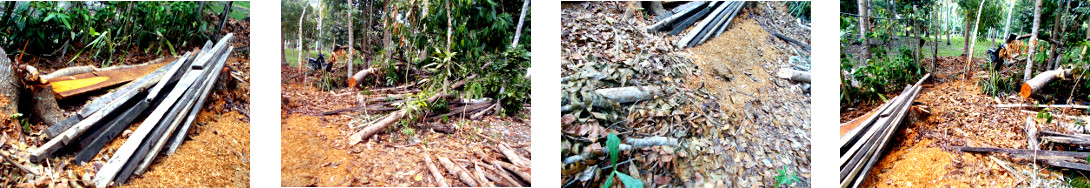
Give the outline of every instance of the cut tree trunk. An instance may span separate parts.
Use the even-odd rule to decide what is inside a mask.
[[[22,90],[23,84],[16,72],[14,63],[8,58],[4,49],[0,48],[0,117],[8,117],[18,112],[20,91]]]
[[[355,87],[359,85],[361,81],[369,75],[373,74],[378,70],[374,68],[369,68],[360,71],[356,73],[349,78],[349,87]]]
[[[61,122],[64,118],[64,117],[58,105],[51,85],[41,85],[33,87],[33,99],[34,103],[31,112],[32,112],[31,117],[36,121],[48,125],[53,125]]]
[[[1057,70],[1046,71],[1041,73],[1029,80],[1022,84],[1020,91],[1020,96],[1025,99],[1030,97],[1031,95],[1040,91],[1040,89],[1050,82],[1051,82],[1058,78],[1068,78],[1072,71],[1072,69],[1055,69]]]

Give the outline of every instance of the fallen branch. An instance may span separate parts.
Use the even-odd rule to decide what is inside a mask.
[[[395,123],[407,115],[408,112],[405,108],[396,112],[394,112],[386,116],[380,121],[375,124],[373,124],[356,133],[352,134],[349,138],[349,145],[354,145],[376,133],[384,129],[388,126]],[[466,80],[470,80],[476,77],[476,75],[472,75],[463,80],[452,84],[450,88],[457,88],[463,86],[466,82]],[[434,102],[440,98],[445,96],[449,96],[448,94],[444,93],[435,95],[426,99],[428,103]]]
[[[466,172],[461,170],[458,166],[448,159],[440,156],[435,156],[440,163],[446,169],[457,177],[463,182],[467,184],[470,187],[474,187],[478,186],[477,182],[473,180],[472,176],[471,176]]]
[[[503,143],[499,143],[497,147],[504,156],[513,164],[517,165],[521,167],[530,167],[530,162],[525,160],[512,149],[510,147]]]
[[[491,161],[494,165],[499,166],[512,172],[520,177],[520,178],[528,183],[531,183],[531,177],[528,168],[521,168],[515,165],[508,163],[496,160]]]
[[[449,184],[447,184],[446,180],[443,176],[438,170],[435,166],[430,156],[431,155],[426,152],[421,152],[424,157],[426,166],[431,174],[438,185],[440,187],[449,187]]]
[[[1036,123],[1034,120],[1033,116],[1027,116],[1025,125],[1026,134],[1027,141],[1029,145],[1029,149],[1038,150],[1040,149],[1040,144],[1037,138],[1038,134]]]
[[[2,158],[9,163],[23,171],[29,174],[32,174],[36,176],[40,176],[41,174],[40,170],[39,169],[28,166],[27,166],[12,159],[12,157],[8,154],[4,152],[0,152],[0,158]]]

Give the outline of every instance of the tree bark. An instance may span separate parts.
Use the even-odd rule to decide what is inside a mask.
[[[0,47],[0,118],[6,118],[18,112],[19,106],[19,100],[20,92],[23,87],[20,77],[16,74],[15,67],[15,63],[8,58],[5,50]],[[1,120],[0,123],[4,123]]]
[[[529,8],[530,0],[523,0],[524,2],[521,11],[519,20],[515,34],[514,38],[510,46],[513,47],[517,45],[519,40],[520,40],[520,36],[524,22],[525,17],[527,9]],[[663,9],[660,0],[651,2],[654,11],[657,11],[655,15],[661,14],[665,12]]]
[[[862,40],[862,44],[863,48],[862,53],[862,59],[864,63],[870,57],[869,50],[869,44],[866,35],[868,28],[868,24],[869,16],[868,14],[869,10],[867,7],[867,0],[857,0],[859,17],[859,36]]]
[[[1040,26],[1041,12],[1042,4],[1042,0],[1036,0],[1035,4],[1033,24],[1031,32],[1031,37],[1029,47],[1029,51],[1027,54],[1026,63],[1026,67],[1024,71],[1024,75],[1023,80],[1028,81],[1032,72],[1032,67],[1034,63],[1032,58],[1035,51],[1038,35],[1038,30]]]
[[[61,122],[64,118],[55,98],[52,86],[48,85],[42,85],[42,86],[34,88],[33,97],[32,99],[34,102],[31,112],[32,112],[31,116],[34,120],[47,125],[53,125]]]
[[[608,88],[595,90],[596,93],[619,103],[625,103],[641,101],[650,99],[657,95],[662,95],[661,87],[656,86],[646,86],[642,87],[638,86],[627,86],[629,87]]]

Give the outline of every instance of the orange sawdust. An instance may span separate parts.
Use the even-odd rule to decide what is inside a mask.
[[[872,168],[873,177],[883,180],[882,182],[868,181],[871,185],[864,184],[864,187],[903,187],[920,186],[943,185],[965,186],[962,184],[939,184],[951,182],[944,182],[947,169],[951,167],[952,155],[938,148],[926,147],[933,141],[929,140],[923,140],[918,143],[911,145],[906,148],[899,148],[890,151],[890,153]]]
[[[210,111],[202,111],[198,116],[197,122],[204,125],[194,124],[193,128],[196,133],[189,135],[192,139],[183,143],[173,155],[160,157],[153,163],[142,177],[135,178],[125,186],[140,187],[155,187],[165,185],[169,185],[185,187],[199,187],[203,186],[216,187],[249,187],[250,159],[249,139],[250,129],[249,124],[240,120],[246,117],[235,111],[222,114]]]
[[[288,117],[283,118],[281,129],[282,133],[281,148],[282,164],[281,162],[282,171],[281,186],[347,186],[346,179],[352,176],[350,172],[351,168],[347,168],[347,163],[352,160],[346,150],[336,147],[330,143],[341,138],[340,127],[335,127],[330,124],[320,121],[318,117],[295,114]],[[338,164],[331,167],[332,163]],[[336,167],[342,164],[345,166]]]
[[[703,74],[691,74],[687,80],[688,88],[707,88],[712,94],[723,97],[718,104],[728,112],[741,112],[747,101],[756,99],[763,88],[771,84],[772,72],[775,67],[763,67],[774,59],[784,59],[787,54],[769,43],[770,35],[756,21],[744,15],[749,11],[743,11],[732,23],[731,27],[719,36],[711,39],[704,44],[691,48],[695,64],[700,68]]]

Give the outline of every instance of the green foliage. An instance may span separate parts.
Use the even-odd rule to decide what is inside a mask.
[[[782,169],[777,170],[779,174],[773,178],[777,181],[775,181],[775,186],[778,187],[783,186],[790,185],[796,182],[800,181],[797,175],[794,171],[789,170],[785,165]]]
[[[619,137],[614,133],[610,132],[607,138],[606,144],[611,162],[613,166],[613,170],[610,175],[606,179],[606,181],[602,184],[602,188],[609,188],[612,184],[614,174],[618,177],[627,188],[640,188],[644,187],[642,181],[617,171],[618,164],[617,163],[619,155],[619,151],[620,141]]]
[[[810,1],[789,1],[791,2],[787,2],[787,5],[788,9],[792,16],[799,18],[805,21],[809,22],[811,16],[810,9]]]
[[[995,70],[989,71],[990,75],[989,77],[978,80],[978,86],[979,84],[983,92],[991,96],[1005,96],[1010,93],[1018,90],[1020,86],[1020,82],[1016,81],[1015,76],[1009,76],[1001,74]],[[1020,73],[1018,77],[1020,77]]]
[[[210,33],[209,24],[200,18],[197,11],[200,7],[197,2],[42,2],[18,2],[9,24],[13,26],[0,28],[0,46],[9,49],[21,49],[23,42],[28,43],[27,53],[34,54],[56,55],[66,44],[80,55],[86,52],[94,52],[91,57],[108,63],[126,55],[128,49],[141,49],[143,53],[166,54],[177,54],[176,48],[198,45],[209,38],[204,34]]]
[[[849,107],[862,102],[873,101],[877,99],[884,99],[884,94],[902,89],[905,85],[912,84],[922,76],[924,70],[912,60],[912,51],[906,48],[901,48],[900,53],[889,57],[881,47],[876,47],[872,49],[872,58],[867,60],[868,64],[857,67],[853,69],[850,61],[846,57],[842,57],[841,69],[846,72],[850,72],[850,77],[842,79],[841,83],[842,91],[841,99],[842,107]]]
[[[322,72],[320,77],[318,81],[313,82],[314,86],[320,90],[325,91],[331,91],[340,88],[346,87],[347,80],[341,75],[335,75],[330,72]]]
[[[1050,124],[1053,119],[1052,115],[1050,112],[1048,108],[1043,108],[1037,113],[1037,117],[1036,119],[1038,124]]]

